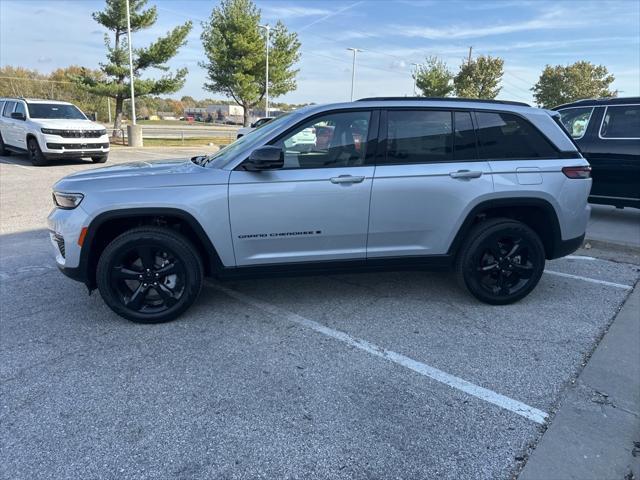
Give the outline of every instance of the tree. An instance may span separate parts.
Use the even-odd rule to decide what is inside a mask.
[[[481,55],[476,59],[470,61],[466,61],[462,64],[458,73],[453,80],[457,97],[488,99],[495,99],[501,89],[499,85],[503,74],[504,60],[498,57],[494,57]]]
[[[580,99],[589,98],[609,97],[618,95],[616,91],[611,91],[609,87],[616,77],[608,73],[606,66],[596,65],[586,61],[579,61],[571,65],[563,66],[559,65],[553,66],[547,65],[540,76],[538,81],[532,89],[535,100],[538,105],[545,108],[551,108],[566,103],[573,102]]]
[[[114,33],[113,45],[109,36],[105,34],[105,43],[107,50],[107,63],[101,64],[101,69],[106,78],[101,81],[83,73],[75,77],[78,84],[90,92],[98,95],[115,99],[115,116],[114,129],[121,129],[124,100],[130,98],[130,93],[126,8],[125,0],[106,0],[106,6],[103,11],[92,14],[94,20]],[[183,86],[187,72],[187,68],[180,68],[174,74],[166,73],[158,79],[140,79],[141,73],[152,67],[168,73],[167,62],[176,55],[180,47],[186,44],[186,38],[192,27],[191,21],[184,24],[178,26],[145,48],[136,48],[133,53],[134,89],[136,97],[176,92]],[[130,15],[131,31],[134,32],[152,27],[157,19],[157,11],[155,5],[144,10],[147,0],[130,0]]]
[[[434,56],[427,57],[425,64],[419,66],[414,76],[416,86],[420,91],[421,95],[427,97],[445,97],[450,95],[454,88],[452,81],[454,76],[448,69],[445,63]]]
[[[208,91],[221,93],[232,98],[244,108],[244,126],[249,124],[249,109],[257,105],[265,96],[265,58],[266,54],[265,34],[259,27],[261,14],[259,10],[251,0],[222,0],[219,6],[214,8],[208,21],[202,24],[203,30],[201,37],[208,61],[200,63],[207,71],[208,82],[204,85]],[[300,57],[300,44],[296,33],[290,33],[282,22],[278,21],[270,34],[269,69],[269,92],[271,97],[278,97],[297,88],[295,79],[299,70],[292,68]]]

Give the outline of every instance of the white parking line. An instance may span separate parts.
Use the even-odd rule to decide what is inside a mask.
[[[0,160],[0,163],[6,165],[10,165],[24,169],[31,170],[36,170],[33,168],[29,167],[18,164],[11,162],[4,161]]]
[[[427,377],[519,415],[540,424],[544,423],[549,414],[518,401],[477,385],[433,367],[417,361],[398,353],[385,349],[367,341],[353,337],[344,332],[333,329],[319,323],[283,309],[272,304],[259,300],[234,290],[212,283],[213,287],[242,302],[255,307],[277,317],[282,317],[291,322],[298,324],[376,356],[395,363]]]
[[[543,272],[552,275],[568,278],[580,280],[591,283],[604,285],[607,286],[629,290],[633,288],[633,286],[595,279],[589,277],[585,277],[577,275],[569,274],[545,269]]]

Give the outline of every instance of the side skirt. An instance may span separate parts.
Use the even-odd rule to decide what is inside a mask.
[[[215,277],[222,279],[274,277],[303,276],[327,274],[344,274],[389,271],[420,270],[445,271],[452,269],[454,262],[454,257],[450,255],[434,255],[428,256],[398,257],[378,259],[361,259],[337,261],[307,262],[280,264],[271,264],[252,266],[230,267],[224,267],[216,272]]]

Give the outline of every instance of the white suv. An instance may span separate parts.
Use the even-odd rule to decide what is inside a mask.
[[[101,125],[91,121],[73,104],[59,101],[18,98],[0,98],[0,155],[8,155],[12,152],[27,152],[32,163],[37,166],[45,165],[51,158],[73,158],[90,157],[94,163],[103,163],[107,160],[109,151],[109,140],[106,129]]]

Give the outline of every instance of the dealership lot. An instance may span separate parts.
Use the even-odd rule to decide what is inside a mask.
[[[175,323],[151,326],[133,325],[109,311],[97,293],[87,296],[85,287],[62,276],[55,268],[44,221],[51,206],[50,187],[62,175],[92,167],[91,163],[67,162],[40,168],[31,167],[24,156],[0,157],[0,428],[5,459],[0,469],[1,478],[141,478],[311,478],[509,478],[518,471],[541,436],[564,394],[639,278],[639,266],[580,255],[550,262],[537,290],[516,305],[493,307],[479,303],[458,289],[451,274],[407,272],[208,282],[197,304]],[[147,149],[133,153],[116,148],[108,162],[177,157],[172,151]],[[182,149],[180,157],[199,153]]]

